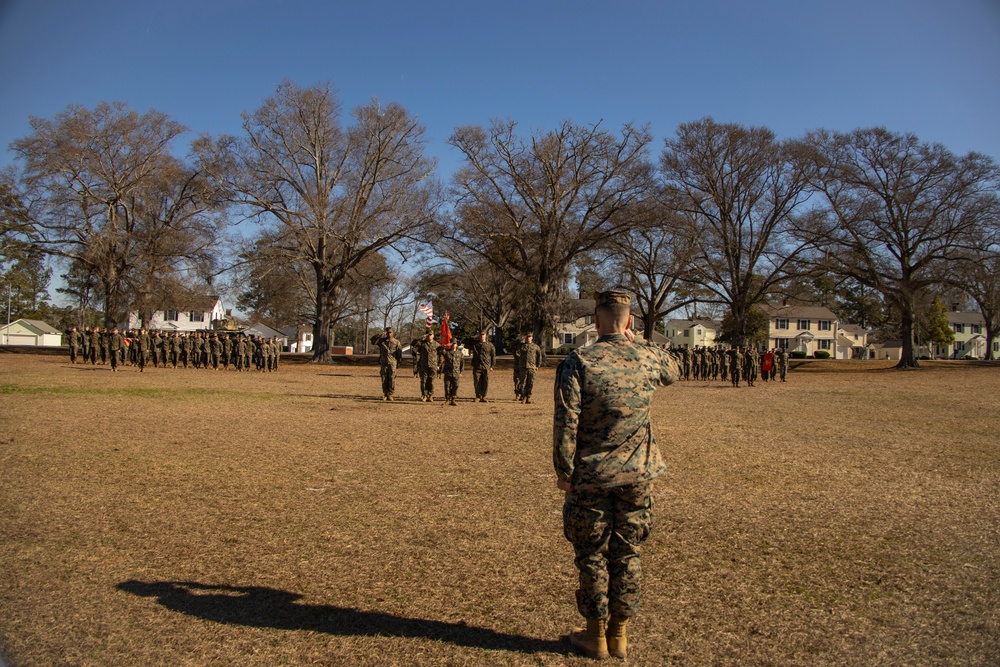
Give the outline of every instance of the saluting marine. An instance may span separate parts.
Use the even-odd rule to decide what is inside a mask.
[[[626,625],[638,612],[640,600],[640,550],[653,526],[652,480],[666,470],[649,424],[654,388],[675,382],[681,374],[677,363],[669,353],[653,345],[635,344],[631,332],[630,295],[620,291],[597,293],[594,319],[599,338],[593,346],[573,350],[559,365],[556,372],[553,459],[558,487],[566,493],[563,510],[564,535],[574,548],[580,583],[576,592],[577,611],[587,620],[586,629],[570,634],[572,644],[590,658],[627,657]]]

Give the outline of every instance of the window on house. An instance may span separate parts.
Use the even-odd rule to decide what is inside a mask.
[[[971,324],[970,326],[970,330],[972,334],[980,334],[982,333],[981,329],[981,325],[977,324]]]
[[[777,348],[788,349],[789,345],[789,339],[785,338],[775,338],[775,344]]]
[[[776,319],[775,328],[780,330],[783,329],[787,330],[789,327],[789,323],[788,319]]]
[[[811,326],[810,320],[806,319],[801,319],[797,321],[797,326],[799,330],[810,330]]]
[[[1000,352],[1000,342],[994,340],[993,345],[993,351],[996,352]]]
[[[696,336],[701,336],[703,332],[702,331],[701,329],[697,329],[695,333]]]
[[[690,337],[690,330],[685,329],[683,333],[683,337],[688,338]]]
[[[830,320],[820,320],[818,323],[818,329],[821,331],[831,331],[831,324],[832,324]]]
[[[586,315],[584,319],[586,325],[589,325],[593,323],[593,315]]]
[[[204,322],[204,312],[200,311],[191,311],[189,314],[189,320],[192,322]]]
[[[164,321],[179,321],[179,315],[178,311],[174,310],[168,310],[164,312]]]
[[[964,325],[960,323],[954,323],[953,326],[955,333],[964,333]]]
[[[564,345],[576,345],[576,334],[572,333],[563,333],[563,341],[562,341]]]
[[[832,341],[829,339],[821,339],[817,341],[818,345],[818,349],[823,350],[830,350]]]
[[[956,352],[960,352],[965,350],[965,346],[964,342],[954,342],[954,348]]]

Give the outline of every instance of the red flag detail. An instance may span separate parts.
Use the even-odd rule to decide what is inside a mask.
[[[447,312],[442,320],[440,338],[439,342],[443,346],[449,346],[452,342],[452,337],[449,324],[449,315]]]

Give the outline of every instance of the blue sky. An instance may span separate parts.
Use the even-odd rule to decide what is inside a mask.
[[[441,177],[447,179],[461,159],[445,142],[458,124],[486,124],[494,117],[516,119],[524,130],[553,128],[565,118],[582,124],[602,121],[612,130],[629,121],[649,124],[656,138],[655,153],[680,123],[704,117],[772,128],[782,138],[820,127],[842,130],[878,124],[940,143],[959,154],[976,150],[1000,160],[1000,0],[681,1],[653,0],[458,2],[381,2],[221,0],[0,0],[0,167],[14,161],[7,145],[29,132],[28,115],[51,118],[71,104],[92,106],[101,101],[123,100],[142,112],[154,107],[199,133],[239,133],[241,111],[254,109],[286,77],[301,85],[331,81],[346,111],[373,98],[401,103],[427,126],[430,153],[440,159]]]

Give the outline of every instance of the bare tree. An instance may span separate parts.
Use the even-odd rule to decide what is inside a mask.
[[[816,131],[807,136],[818,168],[813,182],[828,204],[827,216],[811,227],[825,261],[833,270],[881,293],[889,305],[901,316],[902,353],[898,368],[915,367],[914,327],[918,298],[930,288],[944,284],[949,262],[978,247],[981,232],[997,215],[997,191],[1000,174],[993,159],[973,152],[959,158],[939,144],[920,142],[915,135],[894,133],[882,128],[869,128],[847,133]]]
[[[517,135],[514,121],[494,121],[488,130],[476,125],[457,128],[448,142],[465,156],[465,165],[454,175],[454,192],[457,199],[456,216],[449,232],[450,239],[475,253],[529,289],[532,329],[540,341],[558,296],[567,283],[571,264],[578,255],[595,249],[630,227],[630,205],[644,196],[652,183],[652,169],[647,157],[651,137],[647,129],[625,125],[619,137],[597,126],[580,126],[565,121],[555,130],[526,137]]]
[[[31,118],[32,134],[11,144],[22,164],[22,197],[28,208],[28,215],[45,251],[79,264],[98,278],[104,302],[104,323],[109,326],[124,317],[131,301],[130,286],[140,282],[143,271],[154,277],[185,269],[204,255],[215,231],[214,216],[221,206],[213,183],[201,172],[172,155],[173,143],[187,129],[156,110],[140,114],[119,103],[102,103],[93,109],[72,106],[52,120]]]
[[[611,251],[620,281],[620,286],[634,293],[642,320],[644,337],[651,340],[657,321],[677,309],[694,302],[685,280],[692,272],[692,261],[696,247],[686,229],[686,220],[659,198],[652,198],[638,207],[637,224],[612,240]]]
[[[768,128],[717,123],[710,118],[679,125],[675,138],[667,140],[661,159],[661,171],[667,190],[672,193],[671,206],[682,215],[687,224],[686,236],[694,248],[689,279],[713,293],[720,303],[728,307],[736,342],[741,343],[751,309],[779,282],[786,279],[806,244],[795,240],[790,233],[796,215],[806,201],[811,169],[796,141],[778,141]]]
[[[342,127],[339,106],[329,84],[302,88],[286,80],[255,112],[243,114],[244,137],[224,137],[211,149],[229,165],[225,175],[231,189],[231,197],[257,217],[272,244],[271,253],[294,265],[308,266],[312,274],[314,361],[329,360],[329,334],[337,316],[337,302],[352,271],[369,256],[391,249],[404,253],[405,244],[428,230],[438,203],[439,188],[433,178],[434,161],[424,156],[424,128],[404,108],[396,104],[381,105],[377,100],[353,110],[353,125]]]

